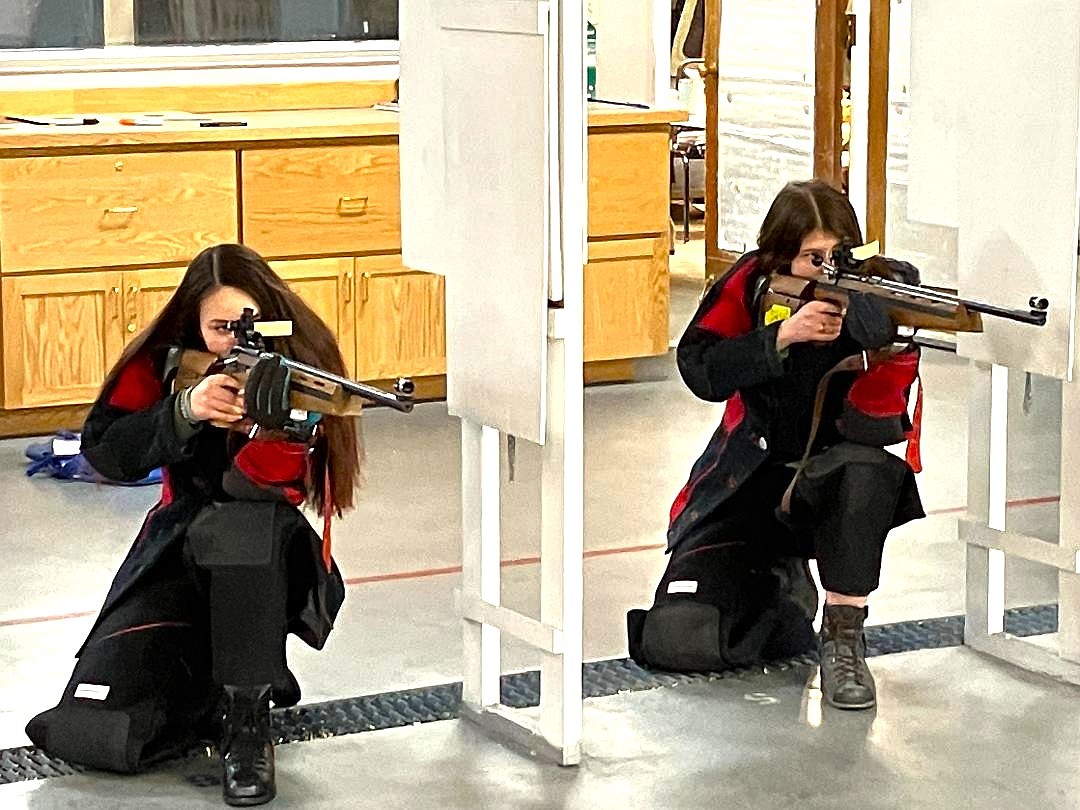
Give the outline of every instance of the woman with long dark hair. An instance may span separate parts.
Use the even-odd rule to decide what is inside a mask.
[[[850,296],[846,310],[833,301],[811,300],[794,309],[764,310],[759,295],[772,273],[813,279],[841,242],[859,246],[863,240],[855,212],[845,195],[820,180],[789,183],[776,196],[760,228],[757,249],[742,256],[706,293],[677,347],[677,362],[685,384],[701,399],[726,403],[723,419],[671,507],[667,544],[671,557],[651,610],[630,612],[630,653],[640,662],[673,669],[716,669],[802,654],[818,646],[821,659],[821,689],[826,702],[843,709],[866,709],[876,704],[876,686],[865,661],[864,623],[868,595],[878,587],[884,542],[891,528],[924,516],[911,465],[883,448],[908,438],[907,396],[918,370],[919,350],[899,343],[887,313],[871,297]],[[816,640],[812,627],[819,599],[805,560],[816,557],[825,598],[822,627]],[[897,280],[918,283],[918,270],[903,261],[879,260]],[[866,367],[846,362],[887,347]]]
[[[171,391],[170,350],[176,347],[227,356],[237,340],[228,326],[250,308],[258,320],[291,320],[292,335],[269,340],[272,352],[343,376],[346,371],[332,332],[256,253],[241,245],[220,244],[200,252],[160,314],[129,346],[109,374],[87,418],[82,435],[82,452],[98,473],[118,481],[138,480],[156,467],[163,470],[162,498],[152,509],[114,580],[60,704],[30,721],[26,732],[37,745],[69,760],[118,771],[133,771],[208,738],[220,740],[224,800],[231,805],[260,805],[275,796],[273,748],[269,729],[269,707],[296,704],[301,691],[286,663],[285,636],[290,631],[318,650],[325,642],[344,596],[342,579],[329,553],[329,518],[352,506],[359,475],[360,453],[355,418],[293,412],[288,405],[289,370],[277,362],[260,359],[242,383],[228,374],[209,374],[187,389]],[[327,528],[321,539],[298,508],[307,505],[324,516]]]

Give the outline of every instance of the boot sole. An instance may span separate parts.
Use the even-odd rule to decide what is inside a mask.
[[[233,806],[254,806],[268,803],[276,797],[276,791],[275,791],[264,797],[238,798],[237,799],[223,798],[226,805]]]
[[[835,702],[826,698],[826,703],[835,708],[843,710],[863,710],[875,707],[876,705],[876,699],[874,699],[860,703],[841,703]]]

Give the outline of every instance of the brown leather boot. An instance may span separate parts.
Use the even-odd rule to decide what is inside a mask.
[[[823,696],[827,703],[841,709],[865,709],[876,705],[876,689],[874,679],[865,661],[865,638],[863,626],[868,609],[845,605],[834,605],[826,604],[819,639],[821,686]]]
[[[252,806],[270,802],[276,795],[274,753],[270,732],[270,686],[228,686],[224,686],[226,706],[223,721],[223,733],[220,751],[223,770],[223,799],[229,806]]]

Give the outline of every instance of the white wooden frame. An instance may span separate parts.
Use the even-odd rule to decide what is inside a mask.
[[[1080,445],[1080,388],[1075,381],[1062,381],[1061,444],[1061,489],[1058,544],[1008,530],[1006,523],[1007,447],[1010,393],[1023,383],[1023,372],[973,363],[969,403],[968,516],[959,522],[959,537],[966,545],[965,644],[1027,669],[1080,685]],[[1058,569],[1059,588],[1057,650],[1004,632],[1006,554]],[[1047,443],[1056,437],[1045,436]]]
[[[542,445],[541,506],[540,616],[538,620],[500,605],[499,459],[500,431],[467,418],[462,418],[462,493],[463,575],[456,605],[463,620],[463,694],[461,714],[500,738],[563,766],[580,763],[582,726],[583,492],[583,270],[586,257],[586,134],[584,68],[584,3],[580,0],[553,0],[538,4],[549,12],[549,49],[552,81],[549,122],[550,218],[548,343],[546,361],[546,418]],[[504,631],[541,651],[539,720],[503,705],[500,700],[501,635]]]

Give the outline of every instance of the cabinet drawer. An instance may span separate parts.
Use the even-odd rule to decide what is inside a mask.
[[[235,153],[230,151],[11,158],[0,160],[0,269],[5,273],[53,269],[187,262],[199,251],[212,243],[237,241]]]
[[[588,229],[590,237],[667,233],[669,226],[669,136],[667,131],[615,131],[597,132],[588,136]]]
[[[243,230],[245,243],[266,256],[292,256],[325,253],[394,252],[400,250],[400,186],[397,143],[378,143],[359,146],[250,150],[242,152]]]

